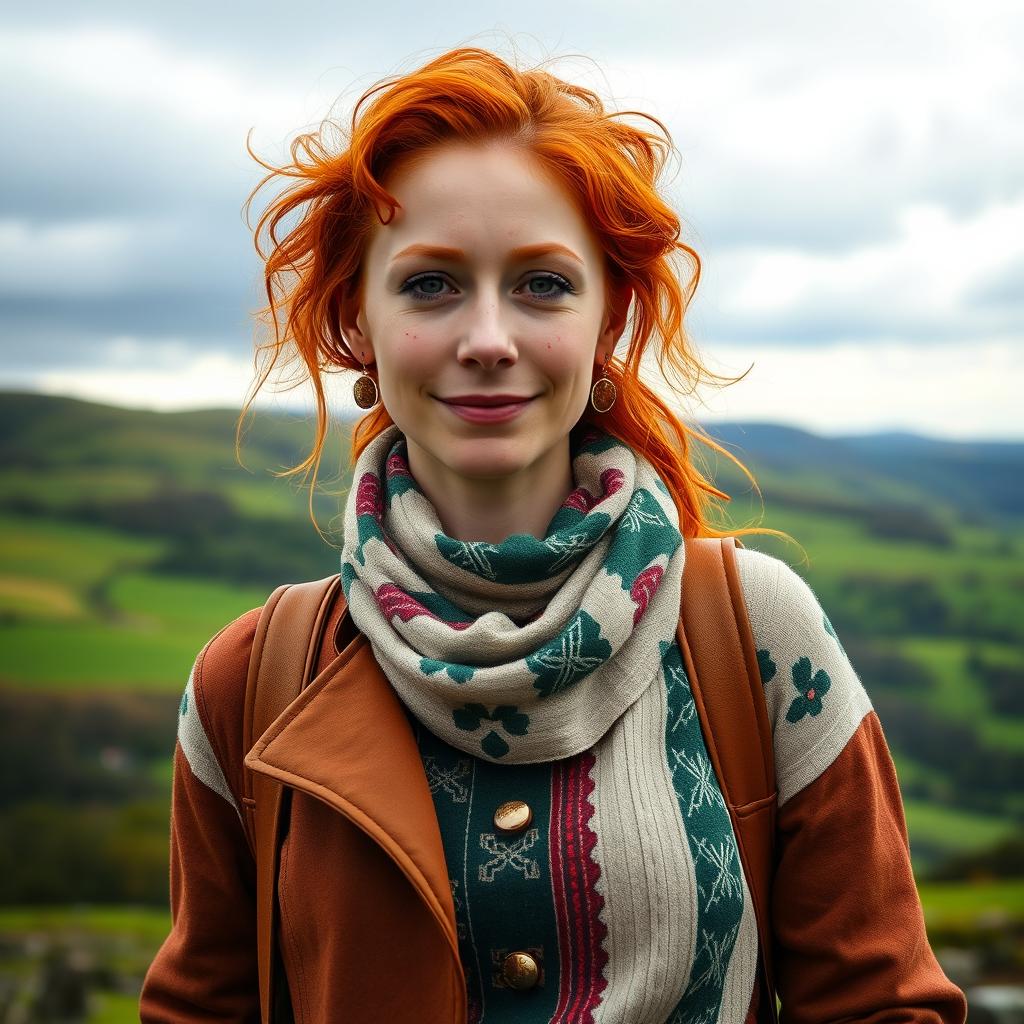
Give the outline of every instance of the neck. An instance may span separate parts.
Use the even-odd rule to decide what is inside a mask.
[[[514,534],[527,534],[544,540],[548,525],[572,489],[573,481],[567,438],[565,444],[548,451],[542,458],[513,474],[499,477],[466,477],[453,471],[411,440],[407,441],[410,470],[418,485],[434,507],[445,535],[460,541],[482,541],[499,544]]]

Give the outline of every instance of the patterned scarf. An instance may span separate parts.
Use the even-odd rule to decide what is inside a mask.
[[[501,543],[456,540],[443,533],[435,508],[410,474],[405,437],[394,424],[372,441],[357,460],[345,511],[341,579],[354,622],[367,637],[382,670],[409,710],[433,733],[460,750],[497,763],[538,763],[568,757],[591,747],[660,674],[663,652],[674,638],[678,620],[684,551],[676,506],[651,464],[627,445],[587,423],[569,435],[574,487],[550,522],[543,539],[515,533]]]

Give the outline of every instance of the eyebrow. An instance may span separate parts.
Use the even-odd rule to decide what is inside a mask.
[[[459,248],[421,244],[413,244],[402,250],[394,256],[390,262],[394,263],[403,258],[418,256],[455,262],[465,258],[465,252]],[[528,260],[551,254],[560,254],[584,266],[583,259],[566,246],[553,242],[544,242],[516,248],[510,251],[510,256],[517,260]]]

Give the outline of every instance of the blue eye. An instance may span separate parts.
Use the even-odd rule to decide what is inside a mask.
[[[547,301],[552,298],[558,298],[567,293],[573,293],[573,288],[567,280],[559,275],[551,273],[545,273],[530,278],[528,285],[539,281],[554,285],[556,290],[547,290],[541,293],[535,292],[528,293],[533,297]]]
[[[559,298],[566,294],[573,294],[574,290],[569,282],[560,275],[552,273],[536,274],[528,280],[527,285],[537,281],[549,282],[556,287],[540,292],[532,291],[528,293],[531,297],[544,302]],[[446,283],[443,277],[436,273],[426,273],[412,277],[404,283],[400,290],[400,294],[408,293],[418,300],[433,302],[443,297],[444,292],[439,290],[426,292],[417,290],[424,283],[439,282],[442,286]]]
[[[412,278],[405,282],[400,290],[401,294],[408,293],[412,294],[415,298],[424,298],[428,301],[435,301],[443,295],[443,292],[429,292],[425,293],[416,291],[417,287],[424,282],[438,282],[443,285],[445,283],[442,277],[437,274],[423,274]]]

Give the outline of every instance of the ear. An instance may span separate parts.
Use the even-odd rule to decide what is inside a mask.
[[[361,297],[357,292],[342,303],[339,315],[339,326],[350,351],[355,359],[369,365],[374,362],[374,352],[372,342],[361,306]]]
[[[633,289],[628,283],[612,286],[606,311],[605,324],[599,336],[595,354],[598,366],[602,365],[611,355],[619,338],[625,329],[629,309],[633,296]]]

